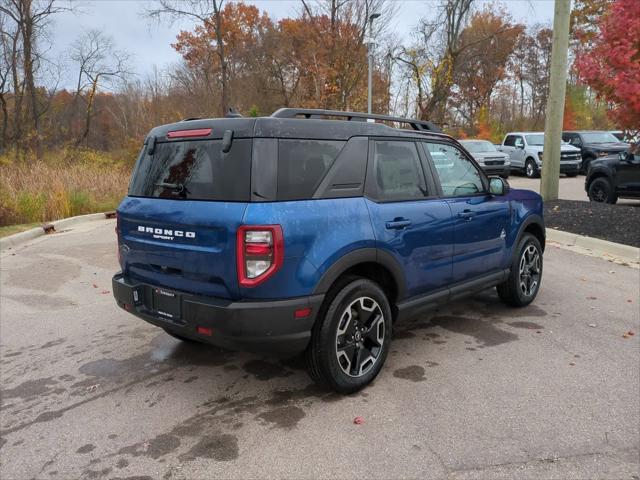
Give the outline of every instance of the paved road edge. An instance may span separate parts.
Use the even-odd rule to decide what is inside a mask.
[[[640,267],[640,248],[608,241],[592,237],[585,236],[564,231],[546,228],[546,240],[552,242],[558,246],[583,254],[588,255],[602,257],[608,260],[612,260],[618,263],[624,263],[637,268]]]
[[[40,226],[2,238],[0,238],[0,251],[3,252],[17,246],[39,237],[45,235],[52,230],[59,232],[74,225],[88,221],[94,221],[112,217],[116,213],[111,211],[98,213],[82,215],[63,219],[44,224]]]

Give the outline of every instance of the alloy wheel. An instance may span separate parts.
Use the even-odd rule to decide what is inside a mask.
[[[607,193],[603,187],[599,185],[595,185],[592,190],[592,197],[594,201],[599,202],[606,202],[607,198]]]
[[[541,265],[541,258],[538,250],[535,245],[529,244],[525,249],[522,254],[519,265],[519,286],[522,293],[528,297],[534,295],[538,287],[540,279]]]
[[[369,297],[360,297],[349,304],[340,317],[336,334],[335,352],[340,367],[344,373],[352,377],[360,377],[370,371],[376,363],[380,355],[385,338],[385,324],[382,309],[376,301]]]
[[[531,177],[530,178],[534,176],[535,172],[533,164],[530,162],[528,162],[526,166],[526,173],[527,177]]]

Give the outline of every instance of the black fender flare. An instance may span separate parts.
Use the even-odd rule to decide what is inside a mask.
[[[391,274],[396,285],[397,289],[397,300],[404,299],[406,292],[406,284],[403,270],[395,258],[389,252],[376,248],[362,248],[348,252],[332,264],[322,275],[313,292],[314,295],[326,293],[334,282],[346,271],[350,268],[363,263],[376,263],[387,269]]]
[[[526,228],[532,224],[536,224],[541,228],[543,237],[542,246],[544,252],[546,241],[546,234],[545,225],[543,220],[541,216],[537,214],[531,214],[527,216],[520,226],[514,242],[514,251],[511,256],[516,255],[515,248],[518,244],[524,233]]]

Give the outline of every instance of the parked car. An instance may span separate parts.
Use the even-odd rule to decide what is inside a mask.
[[[625,140],[625,134],[624,132],[620,130],[615,130],[617,131],[612,131],[608,132],[610,133],[616,137],[619,141],[624,142]]]
[[[536,132],[513,132],[506,135],[499,150],[510,155],[511,168],[512,172],[516,170],[524,172],[527,177],[534,178],[539,176],[543,160],[544,133]],[[560,172],[572,177],[577,176],[579,170],[580,160],[580,150],[568,144],[562,144],[560,158]]]
[[[582,159],[580,169],[581,173],[586,173],[588,169],[590,162],[597,158],[620,152],[625,151],[629,148],[629,144],[622,142],[610,132],[598,131],[565,131],[562,135],[563,140],[571,145],[580,149]]]
[[[478,163],[485,173],[498,175],[505,179],[509,177],[510,169],[510,164],[509,155],[498,150],[495,145],[488,141],[476,139],[465,139],[459,141]]]
[[[605,156],[591,161],[585,181],[585,188],[591,201],[615,204],[619,198],[640,198],[640,153],[631,153],[631,150]]]
[[[113,292],[119,306],[181,340],[205,342],[226,348],[251,350],[287,356],[305,352],[310,375],[319,384],[343,393],[356,391],[375,379],[391,349],[393,323],[448,301],[495,286],[501,301],[520,308],[535,299],[542,280],[545,233],[542,198],[535,192],[510,189],[505,179],[488,177],[461,145],[429,122],[376,115],[320,110],[281,109],[269,117],[192,120],[156,127],[147,136],[133,172],[128,194],[116,210],[120,271],[112,278]],[[402,122],[413,129],[398,129],[361,119]]]

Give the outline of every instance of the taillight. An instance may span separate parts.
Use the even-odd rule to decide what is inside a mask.
[[[253,287],[265,281],[282,266],[284,256],[283,233],[280,225],[268,225],[264,226],[241,226],[237,233],[237,267],[239,284],[244,287]]]

